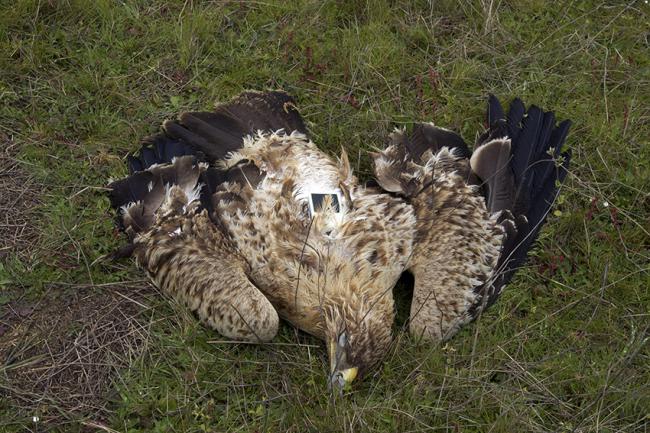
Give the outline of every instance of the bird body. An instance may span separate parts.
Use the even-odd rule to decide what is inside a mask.
[[[218,200],[216,211],[238,248],[251,266],[250,278],[271,301],[282,317],[307,332],[324,338],[321,311],[338,292],[368,296],[374,292],[381,293],[391,289],[403,271],[410,251],[411,233],[400,233],[400,227],[412,227],[408,220],[413,218],[411,209],[404,204],[391,210],[403,220],[386,219],[385,213],[396,200],[375,193],[359,185],[353,176],[345,159],[338,164],[321,152],[302,133],[257,135],[245,140],[242,148],[223,161],[223,167],[231,168],[244,161],[251,161],[265,176],[255,188],[250,185],[226,187],[226,194],[239,194],[243,201]],[[342,191],[339,212],[327,206],[311,216],[308,202],[310,193]],[[386,251],[391,244],[401,244],[403,253],[390,255]]]
[[[412,132],[395,131],[386,150],[373,155],[378,186],[361,185],[354,175],[344,151],[337,162],[318,149],[310,139],[290,97],[283,92],[246,93],[210,113],[185,113],[178,120],[164,123],[164,132],[146,141],[138,157],[130,157],[131,176],[110,184],[112,201],[137,261],[159,287],[186,303],[208,325],[229,338],[252,341],[270,341],[278,330],[278,316],[327,342],[332,382],[342,385],[381,361],[390,346],[394,313],[392,289],[403,272],[410,271],[416,279],[410,319],[410,334],[432,340],[446,340],[496,299],[517,265],[521,264],[558,190],[555,182],[563,179],[565,168],[544,156],[551,146],[557,157],[569,126],[555,128],[554,119],[533,107],[535,125],[522,117],[506,122],[497,100],[490,99],[490,130],[480,139],[473,156],[458,134],[427,124],[417,124]]]

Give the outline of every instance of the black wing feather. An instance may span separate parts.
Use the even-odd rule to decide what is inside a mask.
[[[509,132],[508,136],[513,140],[513,142],[517,139],[521,131],[521,123],[524,117],[525,111],[525,106],[520,98],[516,98],[511,102],[507,118],[508,132]]]
[[[175,156],[194,155],[198,160],[212,163],[225,157],[229,153],[242,147],[244,138],[259,131],[269,132],[283,130],[287,133],[295,131],[307,134],[307,130],[292,97],[282,91],[262,92],[245,92],[228,103],[218,105],[213,112],[195,112],[183,113],[178,120],[172,120],[164,122],[164,132],[145,140],[138,156],[129,157],[129,166],[132,172],[144,170],[155,164],[170,163]]]
[[[458,156],[469,157],[471,153],[467,145],[460,135],[455,132],[439,127],[429,123],[416,123],[409,134],[400,132],[391,134],[392,144],[403,147],[406,153],[406,159],[416,161],[420,161],[423,154],[430,149],[434,155],[444,147],[455,149]]]
[[[504,111],[498,99],[494,95],[490,94],[488,98],[487,121],[487,125],[490,126],[496,124],[498,120],[505,119]]]
[[[548,213],[568,172],[571,155],[569,151],[561,152],[572,122],[566,120],[555,126],[555,113],[545,112],[534,105],[526,109],[521,99],[517,98],[510,104],[507,119],[503,119],[503,111],[497,98],[491,95],[489,99],[487,117],[490,127],[479,139],[471,165],[484,169],[480,176],[488,187],[484,189],[486,201],[490,207],[495,201],[499,206],[489,208],[492,212],[501,211],[506,236],[497,265],[497,273],[490,285],[479,286],[474,290],[487,296],[482,303],[472,308],[472,315],[477,312],[479,306],[488,306],[496,301],[504,285],[508,283],[516,270],[524,264],[529,250],[536,239]],[[499,147],[494,144],[503,144],[501,149],[508,148],[504,140],[510,138],[510,157],[508,166],[486,171],[484,167],[498,167],[497,160],[502,161],[504,156],[498,153]],[[491,146],[498,151],[489,152]]]
[[[166,186],[174,184],[191,186],[201,184],[200,200],[202,206],[213,212],[213,196],[224,182],[239,183],[256,186],[264,176],[255,165],[250,162],[240,164],[227,170],[222,170],[213,166],[198,170],[197,162],[214,163],[223,158],[230,152],[241,148],[245,137],[258,131],[273,132],[283,129],[287,134],[296,131],[307,134],[307,130],[291,96],[281,91],[263,93],[246,92],[228,103],[217,106],[214,112],[194,112],[182,114],[178,120],[165,122],[162,132],[146,139],[136,155],[128,155],[127,160],[130,176],[109,184],[111,206],[118,210],[127,204],[138,203],[129,210],[129,223],[133,232],[144,230],[152,224],[154,211],[161,205]],[[118,211],[121,227],[125,229],[122,216]]]
[[[434,154],[443,147],[447,147],[456,149],[456,155],[468,158],[471,154],[467,145],[460,135],[452,131],[437,127],[431,124],[426,124],[420,123],[415,125],[411,137],[413,151],[409,153],[418,158],[427,150],[432,150]]]

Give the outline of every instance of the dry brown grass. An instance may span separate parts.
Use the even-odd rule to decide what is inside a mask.
[[[26,172],[16,157],[17,147],[10,137],[0,133],[0,260],[13,253],[23,256],[38,242],[38,232],[32,220],[37,217],[34,210],[41,202],[41,197],[44,187],[35,181],[34,177]]]
[[[46,294],[35,303],[22,299],[0,307],[0,358],[4,364],[0,369],[0,395],[12,400],[16,408],[27,414],[32,413],[50,426],[81,417],[97,421],[105,418],[113,381],[120,380],[120,369],[127,367],[146,349],[149,338],[148,322],[145,313],[149,308],[146,294],[151,292],[148,286],[134,287],[122,285],[109,285],[99,288],[50,286]]]

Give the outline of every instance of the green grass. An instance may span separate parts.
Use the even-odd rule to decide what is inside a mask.
[[[60,431],[87,430],[98,424],[120,432],[434,431],[449,432],[647,432],[650,424],[650,363],[648,346],[650,319],[650,83],[649,6],[643,2],[566,1],[366,1],[235,2],[22,0],[4,1],[0,18],[0,128],[4,144],[16,144],[22,167],[46,187],[34,224],[39,236],[36,246],[5,258],[0,269],[0,305],[16,298],[36,301],[64,285],[97,287],[110,283],[123,288],[144,277],[131,262],[102,259],[125,241],[115,231],[104,188],[109,178],[125,175],[124,156],[161,123],[184,109],[205,109],[246,89],[282,88],[295,95],[319,147],[334,155],[344,146],[363,179],[370,175],[367,151],[380,146],[394,125],[427,119],[459,131],[471,142],[482,127],[485,98],[489,91],[507,100],[517,95],[575,122],[567,142],[575,157],[555,215],[551,216],[530,261],[491,310],[442,347],[418,344],[398,329],[398,342],[384,366],[343,398],[331,398],[325,385],[325,354],[318,341],[283,325],[275,345],[259,346],[209,342],[221,337],[201,326],[188,312],[151,292],[146,344],[128,368],[124,367],[103,399],[110,399],[108,416],[61,410],[34,399],[30,403],[0,400],[0,431],[41,431],[65,421]],[[0,390],[12,381],[12,369],[0,367]]]

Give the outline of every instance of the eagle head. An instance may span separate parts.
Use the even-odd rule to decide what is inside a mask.
[[[348,290],[345,294],[329,297],[323,306],[324,318],[324,335],[327,346],[330,368],[329,386],[342,392],[347,387],[358,377],[362,377],[386,355],[391,342],[392,324],[394,319],[393,304],[391,293],[373,293],[366,291],[360,293],[355,290]]]

